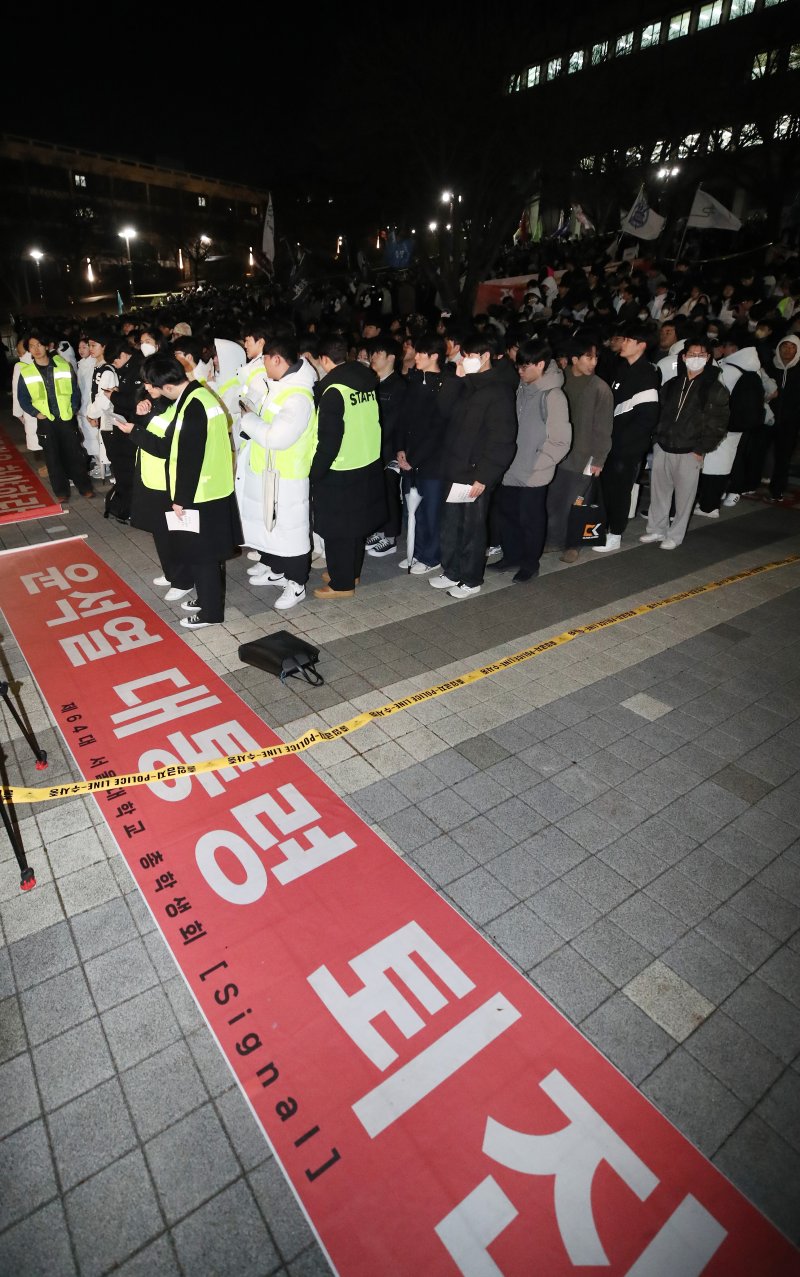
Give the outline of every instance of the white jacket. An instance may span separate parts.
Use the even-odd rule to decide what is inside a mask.
[[[241,432],[250,437],[241,439],[237,456],[235,489],[242,522],[245,545],[280,557],[293,557],[309,553],[311,545],[310,532],[309,482],[307,477],[299,479],[279,478],[276,526],[268,533],[264,522],[263,475],[252,471],[249,460],[253,442],[274,453],[293,445],[310,426],[314,401],[306,395],[294,394],[275,409],[275,415],[268,424],[257,413],[247,412],[241,417]],[[298,366],[291,370],[279,381],[267,380],[268,393],[261,412],[273,411],[270,401],[293,385],[313,391],[317,375],[307,360],[301,359]]]

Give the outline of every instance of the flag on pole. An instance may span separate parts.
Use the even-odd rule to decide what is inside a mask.
[[[687,226],[703,229],[723,229],[737,231],[741,228],[741,221],[728,209],[711,195],[698,186],[687,222]]]
[[[275,238],[274,240],[275,226],[273,204],[272,197],[270,192],[267,206],[265,216],[262,239],[262,251],[269,264],[273,263],[275,254]]]
[[[124,311],[123,301],[119,290],[117,290],[117,312],[118,316],[122,315]]]
[[[643,186],[627,215],[622,221],[621,226],[622,232],[641,239],[650,240],[655,239],[660,235],[665,223],[665,218],[658,214],[650,206]]]

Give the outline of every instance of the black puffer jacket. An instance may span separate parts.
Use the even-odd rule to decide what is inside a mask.
[[[517,422],[514,393],[509,383],[491,366],[487,371],[447,381],[445,388],[457,387],[455,401],[450,412],[443,445],[441,473],[443,478],[452,482],[472,484],[477,481],[490,488],[498,483],[513,459],[516,449]]]
[[[690,381],[685,371],[667,382],[662,390],[661,415],[656,433],[656,441],[664,451],[675,453],[694,453],[705,454],[714,450],[729,431],[729,395],[714,366],[707,364],[705,370]]]

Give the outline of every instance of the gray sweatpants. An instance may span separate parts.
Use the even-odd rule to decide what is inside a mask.
[[[679,544],[683,541],[693,509],[702,463],[693,453],[667,453],[656,443],[653,450],[653,461],[650,486],[650,503],[647,530],[648,534],[658,534]],[[675,500],[675,517],[670,525],[669,516],[673,495]]]

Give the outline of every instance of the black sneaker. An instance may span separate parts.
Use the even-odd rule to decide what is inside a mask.
[[[199,612],[201,609],[196,598],[191,598],[181,602],[181,608],[185,611],[191,613]]]
[[[367,543],[367,553],[373,557],[384,557],[396,553],[396,540],[393,538],[381,537],[377,542],[371,545]]]
[[[180,619],[180,623],[181,627],[193,630],[207,627],[213,623],[203,621],[196,615],[189,615]]]

